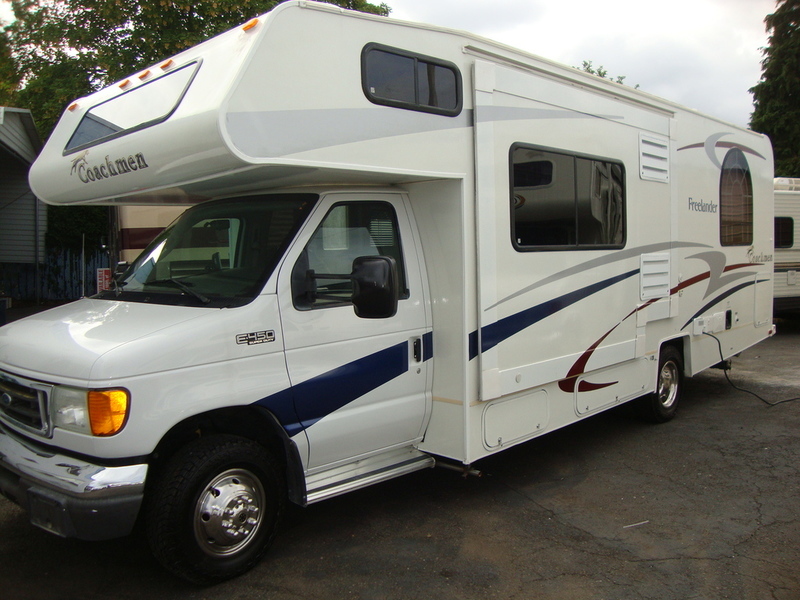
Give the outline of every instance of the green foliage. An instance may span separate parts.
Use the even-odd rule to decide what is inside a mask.
[[[48,206],[48,228],[46,234],[46,246],[51,249],[58,248],[80,251],[84,243],[87,253],[95,253],[100,247],[102,237],[108,239],[109,231],[109,212],[108,207],[100,206]]]
[[[618,76],[615,78],[608,76],[608,72],[602,65],[598,67],[594,68],[592,61],[583,60],[582,66],[579,70],[607,79],[619,84],[624,84],[625,76]],[[638,89],[640,85],[636,84],[633,89]]]
[[[775,176],[800,177],[800,0],[779,0],[776,11],[766,16],[765,23],[769,35],[768,46],[763,49],[762,74],[761,81],[750,90],[754,97],[754,111],[751,117],[751,129],[769,135],[772,142],[775,156]]]
[[[5,106],[9,105],[19,84],[20,79],[16,69],[16,65],[11,53],[8,37],[4,31],[0,30],[0,106]]]

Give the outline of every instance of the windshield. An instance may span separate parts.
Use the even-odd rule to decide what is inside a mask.
[[[190,209],[151,243],[108,291],[98,294],[97,298],[166,304],[216,307],[233,307],[248,303],[258,294],[318,198],[313,194],[282,194],[278,195],[262,195],[209,202]]]

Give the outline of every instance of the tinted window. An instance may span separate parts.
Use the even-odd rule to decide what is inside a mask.
[[[449,110],[454,110],[458,107],[457,80],[456,72],[452,69],[424,61],[417,61],[417,71],[419,96],[418,100],[421,105]]]
[[[102,293],[97,297],[137,302],[216,307],[233,307],[248,303],[258,294],[316,201],[315,194],[265,194],[201,204],[187,211],[148,246],[119,280],[114,290]]]
[[[791,248],[794,244],[794,220],[790,217],[775,217],[774,226],[774,241],[775,248]]]
[[[459,115],[461,108],[461,79],[457,67],[451,63],[401,50],[370,44],[362,52],[362,83],[365,94],[373,103],[451,116]]]
[[[552,184],[553,164],[550,160],[535,160],[533,161],[513,164],[514,187],[534,187]]]
[[[354,259],[365,256],[388,256],[394,258],[397,266],[401,296],[407,296],[400,238],[394,210],[390,204],[382,202],[352,202],[337,204],[331,209],[313,235],[293,269],[292,276],[292,292],[295,306],[302,310],[337,305],[349,304],[353,293],[352,281],[344,277],[351,273]]]
[[[751,177],[748,164],[742,151],[737,148],[733,148],[727,153],[722,165],[720,180],[720,241],[723,246],[740,245],[750,245],[753,240],[753,190]]]
[[[197,70],[199,63],[191,63],[100,104],[91,108],[83,117],[66,146],[65,152],[74,151],[129,132],[163,121],[175,110],[182,99]]]
[[[612,161],[529,147],[515,146],[511,151],[512,209],[512,239],[516,249],[590,249],[602,247],[622,247],[625,241],[624,196],[624,169],[622,164]]]
[[[367,54],[366,63],[366,69],[369,93],[375,98],[412,104],[417,102],[415,75],[415,62],[413,58],[382,51],[375,50]]]

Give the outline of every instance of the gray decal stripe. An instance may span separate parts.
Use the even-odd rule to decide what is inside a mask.
[[[692,317],[680,328],[682,330],[689,326],[693,321],[704,313],[730,296],[742,290],[755,285],[769,281],[768,279],[765,280],[751,281],[740,284],[713,298],[692,315]]]
[[[586,113],[568,109],[560,109],[556,108],[550,109],[518,107],[512,107],[489,105],[480,105],[475,108],[476,122],[480,123],[504,121],[521,120],[579,119],[598,118],[613,120],[625,120],[622,116]]]
[[[290,155],[311,150],[392,137],[428,132],[472,127],[473,123],[473,110],[465,109],[458,117],[449,117],[410,110],[376,107],[369,108],[261,111],[257,112],[231,112],[226,115],[227,130],[235,147],[248,156],[256,158],[270,158]],[[571,119],[600,118],[621,121],[621,116],[607,115],[596,115],[561,109],[535,109],[512,107],[482,106],[475,110],[479,122],[522,120]]]
[[[469,360],[473,359],[479,354],[487,351],[534,324],[597,293],[638,274],[640,269],[636,269],[629,272],[621,274],[593,284],[556,298],[552,298],[547,301],[514,314],[482,327],[479,336],[477,330],[469,335]]]
[[[579,273],[648,253],[680,248],[708,248],[712,247],[705,244],[685,242],[677,243],[665,242],[616,251],[608,255],[593,259],[549,276],[498,301],[485,309],[487,311],[522,295],[551,283]]]
[[[269,158],[289,155],[311,150],[404,135],[451,129],[467,128],[472,125],[472,111],[466,109],[457,117],[448,117],[420,112],[392,108],[377,107],[371,108],[264,111],[260,112],[233,112],[226,115],[227,129],[233,144],[242,152],[251,157]]]

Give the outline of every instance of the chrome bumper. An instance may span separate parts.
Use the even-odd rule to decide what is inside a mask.
[[[102,466],[61,454],[15,434],[0,424],[0,493],[27,510],[32,523],[60,536],[91,540],[110,539],[126,535],[132,530],[141,505],[148,467],[146,463],[114,467]]]

